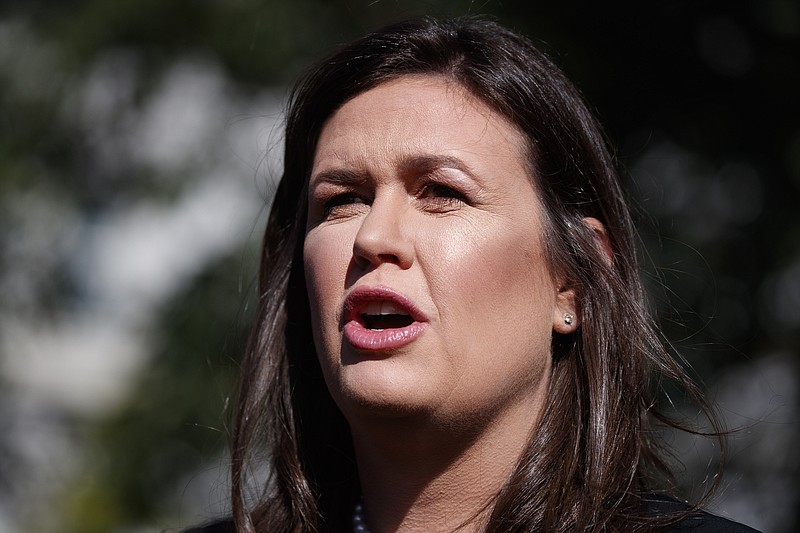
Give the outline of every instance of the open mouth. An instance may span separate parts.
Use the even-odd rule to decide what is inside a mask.
[[[342,327],[344,336],[350,346],[364,353],[380,354],[385,355],[401,349],[413,342],[425,332],[428,326],[428,318],[408,298],[390,288],[381,286],[372,287],[362,286],[354,289],[345,299],[342,310],[344,319]]]
[[[359,314],[365,328],[378,331],[389,329],[403,328],[412,324],[414,320],[407,312],[390,302],[383,301],[381,302],[370,302]]]

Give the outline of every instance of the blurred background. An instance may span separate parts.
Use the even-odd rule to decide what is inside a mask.
[[[21,0],[0,6],[0,532],[155,532],[189,525],[227,512],[227,441],[232,389],[254,303],[259,239],[280,167],[282,112],[289,85],[309,64],[336,45],[387,22],[417,14],[489,14],[541,44],[580,87],[606,127],[638,211],[647,283],[668,335],[733,429],[727,474],[713,507],[719,512],[772,533],[797,531],[800,455],[796,453],[800,334],[800,4],[794,0],[558,2],[510,0],[291,0]],[[712,444],[672,435],[677,467],[688,496],[704,482]]]

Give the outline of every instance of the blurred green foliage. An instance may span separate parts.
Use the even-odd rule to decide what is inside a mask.
[[[69,490],[74,496],[65,500],[64,514],[71,518],[66,522],[70,531],[86,533],[110,531],[122,524],[152,521],[172,510],[163,507],[170,499],[175,483],[200,467],[224,447],[228,435],[227,414],[236,368],[235,361],[243,350],[248,314],[236,311],[242,304],[241,294],[236,290],[241,263],[233,257],[213,265],[196,280],[186,293],[177,295],[158,321],[167,326],[152,363],[136,382],[133,394],[105,420],[88,428],[87,442],[91,443],[90,454],[95,459]]]

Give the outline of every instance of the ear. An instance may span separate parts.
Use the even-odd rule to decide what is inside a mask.
[[[595,239],[595,244],[598,249],[607,262],[607,266],[612,267],[613,265],[613,251],[609,240],[607,231],[602,222],[593,217],[584,217],[582,220],[584,224],[588,226],[593,232]]]
[[[578,296],[574,287],[566,286],[560,286],[557,290],[553,321],[553,331],[562,334],[568,334],[573,332],[579,327]],[[605,226],[598,219],[591,217],[585,217],[582,221],[593,233],[596,247],[606,261],[608,267],[613,267],[613,253]]]
[[[553,329],[556,333],[563,334],[568,334],[574,332],[577,328],[579,324],[579,318],[577,310],[577,297],[575,288],[562,286],[557,288],[556,300],[554,308],[553,321]]]

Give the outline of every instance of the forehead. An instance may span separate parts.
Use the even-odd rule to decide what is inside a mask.
[[[321,133],[315,155],[314,166],[331,159],[347,159],[360,151],[450,151],[473,152],[477,156],[481,154],[512,157],[527,166],[527,142],[516,126],[458,84],[439,76],[409,75],[383,83],[350,99],[327,121]]]

